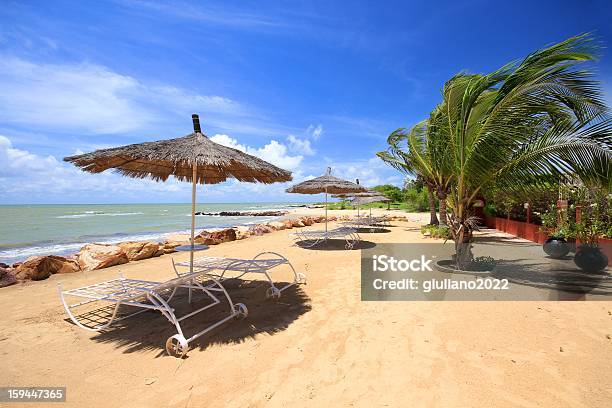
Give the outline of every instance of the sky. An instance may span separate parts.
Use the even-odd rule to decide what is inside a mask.
[[[441,98],[440,92],[445,81],[458,72],[487,73],[536,49],[590,31],[602,46],[596,74],[612,106],[612,4],[608,1],[438,1],[434,2],[378,1],[155,1],[151,0],[53,1],[3,1],[0,10],[0,204],[16,204],[190,202],[190,184],[173,181],[163,183],[125,178],[111,172],[89,175],[62,161],[63,157],[102,148],[182,136],[192,132],[191,113],[199,113],[203,131],[214,141],[246,151],[292,172],[295,182],[323,174],[329,165],[334,175],[370,186],[387,183],[401,186],[405,176],[382,163],[374,154],[386,148],[386,137],[397,128],[408,127],[425,118]],[[274,202],[316,201],[322,198],[284,193],[291,183],[261,184],[230,182],[198,188],[199,202]]]

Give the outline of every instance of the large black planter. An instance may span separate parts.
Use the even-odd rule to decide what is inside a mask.
[[[543,249],[545,253],[554,259],[560,259],[566,256],[570,251],[570,247],[565,239],[559,238],[549,237],[543,245]]]
[[[606,255],[602,253],[601,249],[597,246],[593,245],[580,245],[577,250],[574,259],[575,264],[585,272],[594,273],[602,272],[606,267],[608,263],[608,259]]]

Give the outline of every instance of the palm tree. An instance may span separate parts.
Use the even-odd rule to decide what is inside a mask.
[[[446,202],[452,179],[451,168],[446,143],[448,139],[447,123],[444,115],[444,111],[441,105],[434,109],[430,115],[429,119],[418,123],[409,130],[399,129],[393,132],[387,139],[389,146],[388,151],[377,153],[380,158],[397,169],[416,176],[426,185],[428,189],[431,218],[430,224],[446,226],[447,222]],[[434,195],[438,198],[440,218],[439,223],[436,217],[435,202]]]
[[[415,147],[422,149],[422,146],[414,146],[411,151],[408,144],[404,149],[402,144],[408,140],[408,135],[412,133],[418,134],[423,123],[419,123],[412,128],[409,133],[405,128],[400,128],[391,133],[387,140],[389,146],[387,151],[378,152],[377,155],[386,163],[398,170],[408,175],[415,177],[422,182],[428,188],[428,204],[430,212],[430,225],[438,225],[439,221],[437,217],[434,194],[436,189],[434,180],[431,176],[427,166],[416,158],[422,157],[426,154],[422,150],[418,152],[414,151]]]
[[[474,227],[471,206],[484,189],[494,185],[509,192],[525,192],[551,180],[563,179],[577,173],[584,182],[600,182],[609,189],[612,172],[612,123],[598,85],[587,70],[577,68],[580,63],[593,60],[595,48],[590,35],[580,35],[533,53],[520,62],[511,63],[487,75],[470,75],[462,73],[451,78],[444,86],[441,118],[446,122],[445,131],[450,170],[453,176],[449,199],[452,210],[451,229],[456,246],[459,265],[472,259],[469,245]]]

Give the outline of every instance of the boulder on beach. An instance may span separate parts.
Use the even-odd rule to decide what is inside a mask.
[[[83,271],[87,271],[99,269],[121,264],[127,263],[129,260],[126,254],[120,246],[116,245],[94,244],[87,244],[82,248],[78,254],[78,263]]]
[[[276,230],[282,230],[286,229],[286,227],[284,223],[280,221],[271,221],[273,222],[269,222],[268,225]]]
[[[316,222],[310,217],[301,217],[300,220],[305,226],[310,226],[314,224]]]
[[[297,228],[303,227],[306,225],[299,219],[294,219],[292,220],[291,220],[293,228],[294,227],[299,227]]]
[[[212,232],[203,231],[195,237],[195,241],[197,244],[212,245],[216,245],[222,243],[236,240],[236,232],[233,228],[230,228]]]
[[[146,259],[163,254],[163,252],[158,254],[158,250],[160,249],[160,244],[156,242],[146,242],[123,242],[118,245],[123,251],[126,255],[129,261],[135,261],[139,260]]]
[[[248,238],[251,234],[251,230],[249,227],[245,226],[237,226],[233,228],[235,230],[236,234],[236,240],[240,240]]]
[[[287,219],[285,220],[282,221],[282,222],[284,225],[284,229],[291,229],[293,228],[293,224],[291,220]]]
[[[71,273],[79,271],[81,269],[79,265],[75,260],[64,257],[52,255],[47,256],[36,256],[28,258],[25,262],[21,263],[15,270],[14,274],[17,280],[42,280],[46,279],[53,274],[62,273]]]
[[[251,235],[262,235],[266,233],[273,232],[274,230],[273,228],[265,224],[257,224],[251,228]]]
[[[12,285],[16,283],[17,283],[17,279],[13,273],[13,270],[8,268],[0,267],[0,288]]]

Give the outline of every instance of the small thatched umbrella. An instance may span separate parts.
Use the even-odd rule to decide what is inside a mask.
[[[384,196],[380,195],[380,192],[379,195],[373,196],[356,196],[352,201],[358,205],[360,205],[377,202],[388,202],[392,201],[392,200]],[[371,216],[371,207],[370,209],[370,218]]]
[[[328,199],[328,193],[333,194],[341,194],[366,191],[367,189],[361,185],[332,176],[330,167],[328,167],[325,175],[297,184],[287,189],[286,192],[290,193],[309,194],[316,194],[325,193],[325,230],[327,233],[328,227],[327,223]]]
[[[223,182],[230,178],[234,178],[240,181],[269,183],[291,181],[291,173],[258,158],[235,149],[214,143],[202,133],[198,115],[194,114],[192,117],[194,132],[183,137],[98,150],[90,153],[67,157],[63,160],[72,163],[84,170],[93,173],[100,173],[111,168],[123,175],[136,178],[150,178],[157,181],[166,181],[171,175],[180,180],[192,182],[191,245],[190,270],[193,271],[193,250],[194,252],[196,184],[215,184]]]
[[[379,196],[382,194],[376,190],[366,189],[366,191],[359,192],[353,193],[347,193],[331,195],[333,196],[331,197],[344,199],[348,198],[365,197],[370,197]],[[357,217],[360,218],[360,201],[352,200],[357,206]],[[358,185],[358,179],[357,182]]]

